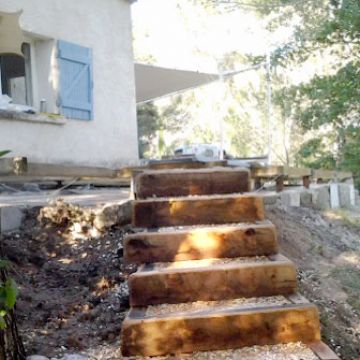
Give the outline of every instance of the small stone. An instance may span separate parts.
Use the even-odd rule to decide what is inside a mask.
[[[49,360],[49,358],[41,355],[32,355],[30,356],[29,356],[25,359],[28,360]]]

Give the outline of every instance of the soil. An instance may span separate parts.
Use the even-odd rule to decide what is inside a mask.
[[[309,208],[284,207],[280,205],[267,207],[267,218],[275,224],[279,233],[280,251],[298,266],[299,291],[307,298],[318,306],[321,319],[323,340],[344,360],[360,360],[360,217],[360,211],[355,209],[351,211],[328,211],[322,212]]]
[[[20,231],[3,237],[4,252],[12,263],[10,271],[20,290],[16,310],[19,327],[28,355],[39,354],[51,357],[59,357],[65,353],[73,352],[77,353],[104,343],[111,344],[119,339],[122,321],[129,306],[127,282],[127,276],[135,269],[122,265],[122,239],[130,229],[125,227],[113,228],[105,233],[92,237],[85,234],[95,232],[89,226],[88,230],[84,224],[85,219],[70,219],[63,215],[64,210],[54,208],[62,214],[61,219],[57,223],[38,221],[39,208],[27,212],[24,223]],[[78,228],[81,223],[80,232],[73,232]]]
[[[32,209],[28,214],[20,231],[4,236],[2,241],[4,250],[11,262],[11,271],[20,289],[17,310],[19,326],[28,354],[39,354],[57,358],[66,353],[84,353],[91,359],[102,360],[121,359],[119,347],[121,324],[128,308],[127,277],[135,268],[124,266],[122,259],[122,240],[125,234],[131,231],[129,227],[114,227],[101,235],[92,228],[91,219],[77,212],[75,220],[66,217],[62,208],[55,220],[38,219],[39,209]],[[281,252],[295,262],[298,267],[300,292],[319,307],[323,329],[323,339],[345,360],[360,360],[360,226],[358,221],[349,221],[349,215],[360,219],[359,213],[320,212],[310,208],[286,208],[280,205],[267,206],[267,216],[278,228]]]

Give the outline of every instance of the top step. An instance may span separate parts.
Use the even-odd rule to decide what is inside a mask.
[[[241,193],[250,191],[250,175],[248,169],[238,168],[219,168],[201,169],[180,169],[168,170],[148,171],[138,175],[135,182],[135,191],[137,199],[145,199],[151,197],[168,197],[198,195],[220,195],[224,194]]]

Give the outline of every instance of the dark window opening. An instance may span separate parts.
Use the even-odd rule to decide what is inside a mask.
[[[31,78],[30,51],[30,45],[27,43],[23,43],[22,47],[23,57],[16,55],[1,55],[0,58],[1,92],[9,96],[14,104],[27,105],[32,105]]]

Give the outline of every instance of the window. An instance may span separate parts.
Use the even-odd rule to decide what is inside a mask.
[[[8,95],[14,104],[28,105],[32,105],[31,76],[30,44],[24,42],[22,46],[23,57],[16,55],[0,55],[0,75],[1,89],[0,93]]]

